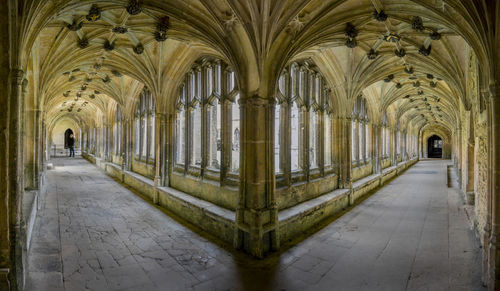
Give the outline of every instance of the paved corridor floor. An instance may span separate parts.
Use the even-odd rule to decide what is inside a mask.
[[[483,290],[480,281],[481,264],[479,243],[469,228],[462,201],[456,190],[446,187],[446,164],[451,161],[422,161],[336,220],[296,245],[265,260],[258,261],[232,251],[227,251],[204,234],[185,226],[142,199],[83,159],[54,159],[56,169],[48,171],[48,191],[42,202],[35,226],[29,258],[28,290],[294,290]]]

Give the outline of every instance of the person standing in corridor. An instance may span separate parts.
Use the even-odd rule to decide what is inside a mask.
[[[69,157],[75,157],[74,146],[75,140],[73,134],[70,134],[70,135],[68,139],[68,146],[70,150],[70,153]]]

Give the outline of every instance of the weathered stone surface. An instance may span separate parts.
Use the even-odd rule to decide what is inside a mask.
[[[203,232],[195,232],[166,215],[99,171],[85,160],[57,160],[58,167],[48,173],[48,190],[37,219],[30,256],[30,266],[27,290],[280,290],[331,290],[332,286],[337,290],[419,290],[423,289],[482,290],[480,279],[480,255],[478,241],[468,226],[460,195],[457,191],[445,185],[446,161],[428,161],[420,162],[335,221],[281,253],[262,260],[255,260],[240,254],[233,254],[219,245],[204,238]]]

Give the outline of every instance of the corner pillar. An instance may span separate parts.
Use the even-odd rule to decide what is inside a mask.
[[[491,123],[491,142],[490,146],[491,156],[490,164],[491,178],[491,218],[492,222],[491,229],[491,234],[489,240],[489,262],[488,266],[489,272],[489,281],[488,286],[490,290],[494,290],[500,286],[500,196],[499,198],[500,192],[500,86],[492,86],[490,89],[491,95],[490,104],[491,109],[490,113]]]
[[[274,109],[275,103],[273,99],[255,95],[240,100],[241,120],[241,144],[240,185],[239,200],[236,212],[236,230],[234,244],[237,249],[242,249],[255,257],[262,258],[267,252],[279,249],[278,220],[278,215],[275,192],[274,157],[273,141],[274,137]]]

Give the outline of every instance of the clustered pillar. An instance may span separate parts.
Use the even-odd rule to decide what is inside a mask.
[[[255,95],[240,100],[242,122],[241,139],[242,143],[240,171],[240,194],[236,217],[237,229],[235,241],[235,247],[244,250],[257,257],[263,257],[267,251],[279,249],[277,206],[276,202],[274,182],[273,132],[274,110],[274,99]]]

